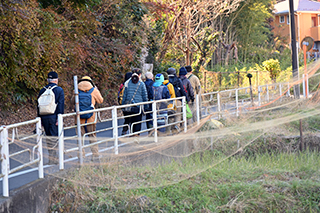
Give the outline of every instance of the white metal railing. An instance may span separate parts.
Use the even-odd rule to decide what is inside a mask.
[[[13,173],[34,164],[38,164],[38,178],[44,178],[43,167],[43,150],[42,146],[41,127],[41,118],[36,118],[36,119],[24,122],[0,127],[1,159],[1,173],[3,188],[3,196],[8,198],[9,194],[9,174]],[[10,154],[9,145],[14,143],[15,139],[15,133],[17,128],[31,124],[36,124],[36,134],[19,139],[19,141],[25,140],[36,137],[36,144],[32,148],[32,156],[30,149],[26,148],[24,149]],[[21,165],[14,168],[10,168],[10,158],[21,154],[29,151],[29,161],[21,164]],[[8,132],[12,129],[11,139],[11,143],[9,143],[9,136]],[[37,158],[35,160],[34,156],[35,152],[37,154]]]
[[[95,113],[97,118],[98,113],[106,113],[111,112],[112,117],[100,121],[105,122],[111,121],[111,126],[91,132],[86,133],[80,137],[81,142],[81,146],[77,146],[69,148],[65,148],[65,142],[68,140],[73,140],[79,138],[77,134],[73,136],[65,138],[64,135],[64,130],[69,129],[76,128],[76,125],[64,127],[64,119],[71,117],[77,116],[77,114],[75,113],[62,114],[58,115],[59,154],[59,168],[60,170],[64,169],[64,162],[65,164],[64,154],[72,152],[78,152],[79,159],[82,157],[83,149],[87,148],[111,141],[115,141],[113,146],[115,154],[118,154],[119,143],[119,138],[131,136],[151,131],[154,131],[153,138],[154,136],[154,142],[158,142],[158,135],[157,130],[161,128],[165,128],[173,125],[182,124],[184,127],[184,132],[188,131],[187,130],[186,105],[185,97],[181,97],[179,98],[159,100],[155,101],[144,102],[133,104],[115,106],[79,112],[79,115],[90,113]],[[166,103],[171,102],[175,103],[175,101],[180,101],[182,102],[181,106],[174,106],[181,108],[181,113],[177,113],[171,116],[181,116],[183,120],[179,121],[170,123],[166,122],[165,125],[157,126],[158,120],[163,119],[163,117],[159,116],[160,112],[168,110],[170,109],[159,109],[158,105],[162,103]],[[118,132],[119,128],[122,128],[126,125],[118,125],[118,120],[123,119],[141,114],[152,114],[152,119],[139,121],[135,122],[131,124],[131,129],[129,129],[129,133],[123,136],[119,136]],[[108,138],[103,138],[93,143],[85,144],[85,137],[91,134],[100,133],[106,132],[107,131],[112,131],[112,137]],[[122,109],[131,106],[135,106],[140,108],[138,113],[125,116],[120,116],[119,113]],[[149,121],[153,120],[153,127],[151,128],[143,129],[137,132],[132,131],[134,125],[140,124]],[[144,111],[144,105],[152,104],[152,111]],[[88,123],[86,124],[81,124],[81,126],[85,126],[93,123]],[[84,163],[80,159],[80,164]],[[98,151],[105,151],[105,149]]]
[[[64,126],[64,118],[78,115],[76,113],[62,114],[58,114],[58,119],[59,169],[64,169],[64,154],[72,152],[78,152],[82,157],[82,149],[110,141],[114,141],[114,146],[109,148],[114,148],[114,153],[118,154],[119,143],[119,138],[134,135],[149,131],[154,131],[154,142],[158,142],[158,137],[157,130],[163,128],[174,125],[183,124],[185,133],[187,130],[186,107],[186,99],[184,97],[172,99],[160,100],[127,105],[115,106],[87,111],[78,113],[79,115],[94,112],[98,115],[103,112],[109,112],[113,116],[100,122],[112,122],[111,127],[97,130],[95,132],[83,134],[82,139],[77,134],[69,137],[64,137],[64,131],[70,129],[76,128],[78,125]],[[39,117],[37,119],[11,125],[0,127],[1,161],[2,170],[1,175],[3,179],[3,196],[9,196],[9,185],[8,176],[12,173],[38,162],[39,178],[43,178],[43,154],[41,132],[41,122]],[[206,93],[196,97],[195,101],[196,109],[196,120],[199,124],[201,115],[208,116],[215,115],[220,118],[226,113],[233,114],[239,116],[240,111],[253,105],[260,106],[265,103],[278,99],[281,101],[283,94],[290,97],[290,83],[278,83],[274,84],[262,85],[256,88],[252,88],[253,92],[251,98],[250,91],[250,87],[240,88],[222,91]],[[118,125],[118,120],[126,118],[135,115],[123,116],[119,115],[120,110],[128,106],[138,106],[143,114],[152,114],[152,115],[153,127],[134,133],[132,131],[133,125],[129,130],[129,134],[123,136],[119,136],[118,129],[126,125]],[[17,128],[29,124],[36,124],[36,128],[37,144],[33,146],[32,151],[27,149],[21,150],[17,152],[9,154],[9,145],[14,144],[18,134]],[[182,119],[172,123],[166,122],[165,125],[159,126],[157,124],[158,119],[162,119],[158,115],[161,110],[157,109],[157,103],[173,101],[175,104],[175,100],[182,102],[180,113],[173,114],[182,118]],[[88,145],[84,144],[84,138],[90,134],[95,133],[100,133],[105,131],[112,131],[112,137],[103,139]],[[18,155],[28,151],[30,156],[30,161],[15,168],[10,169],[10,158]],[[307,87],[303,87],[304,94],[309,94],[309,83],[319,81],[320,77],[320,72],[310,78],[307,76],[306,81],[302,81],[307,83]],[[65,148],[65,142],[69,140],[77,140],[81,141],[75,147]],[[145,111],[143,106],[148,104],[152,105],[152,111]],[[30,135],[23,138],[19,138],[19,140],[26,140],[35,136]],[[9,143],[8,132],[11,128],[12,131]],[[139,123],[146,122],[149,120],[145,120],[136,122],[132,125]],[[37,153],[38,158],[34,159],[34,153]],[[82,124],[78,127],[88,125],[89,124]],[[314,92],[314,88],[311,88],[311,92]],[[97,117],[94,123],[97,123]],[[99,150],[100,152],[105,150]]]

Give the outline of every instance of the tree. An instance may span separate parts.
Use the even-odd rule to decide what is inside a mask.
[[[164,57],[165,54],[170,43],[172,43],[174,47],[182,52],[185,56],[185,64],[190,64],[192,54],[198,52],[196,51],[201,51],[201,45],[197,39],[201,33],[202,35],[205,27],[211,26],[214,21],[219,15],[224,14],[228,14],[234,11],[240,5],[238,4],[244,0],[218,0],[214,1],[210,0],[197,1],[185,0],[181,0],[177,1],[172,1],[170,5],[174,10],[167,16],[165,16],[166,26],[164,31],[163,42],[163,46],[159,56],[160,59]]]

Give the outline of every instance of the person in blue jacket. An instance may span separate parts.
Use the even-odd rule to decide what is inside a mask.
[[[148,101],[147,92],[145,84],[140,80],[141,72],[140,70],[135,70],[132,75],[131,79],[129,79],[125,88],[122,101],[122,105],[129,104],[144,102]],[[137,123],[135,122],[140,122],[142,119],[142,113],[139,113],[140,111],[139,107],[132,107],[132,111],[127,114],[131,115],[135,115],[128,118],[130,119],[129,123],[134,126],[133,127],[133,133],[138,132],[141,130],[141,123]]]
[[[65,100],[64,95],[64,90],[60,87],[58,85],[58,74],[53,71],[48,73],[48,77],[47,79],[48,83],[45,87],[41,89],[39,93],[38,98],[46,91],[46,88],[53,87],[54,87],[52,91],[55,95],[55,102],[57,105],[54,113],[52,114],[40,115],[39,111],[39,107],[37,107],[37,115],[41,118],[41,122],[45,132],[46,136],[48,136],[46,142],[49,155],[49,164],[54,164],[58,162],[56,156],[56,151],[57,147],[56,145],[58,141],[58,114],[63,114],[64,112],[64,104]]]

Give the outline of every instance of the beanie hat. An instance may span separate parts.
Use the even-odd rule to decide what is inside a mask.
[[[185,67],[187,71],[188,72],[192,72],[192,67],[189,65]]]
[[[58,79],[58,74],[54,71],[52,71],[48,73],[48,79]]]
[[[181,67],[179,71],[179,72],[180,77],[182,75],[186,75],[187,73],[187,71],[185,67]]]
[[[155,81],[153,85],[153,86],[157,87],[161,85],[162,85],[162,84],[164,80],[164,76],[161,74],[157,74],[155,77]]]
[[[164,76],[164,80],[169,80],[169,77],[167,73],[165,72],[160,73]]]
[[[176,74],[176,72],[175,68],[172,68],[172,67],[167,70],[168,75]]]
[[[151,72],[147,72],[146,71],[145,76],[147,79],[152,79],[153,78],[153,74]]]

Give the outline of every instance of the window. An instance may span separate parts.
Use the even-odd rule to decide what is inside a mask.
[[[311,27],[313,27],[317,26],[317,18],[314,16],[310,18],[312,19],[311,22]]]
[[[290,24],[290,18],[288,14],[287,17],[287,24]]]
[[[278,22],[283,23],[285,22],[285,16],[280,16],[280,21]]]

